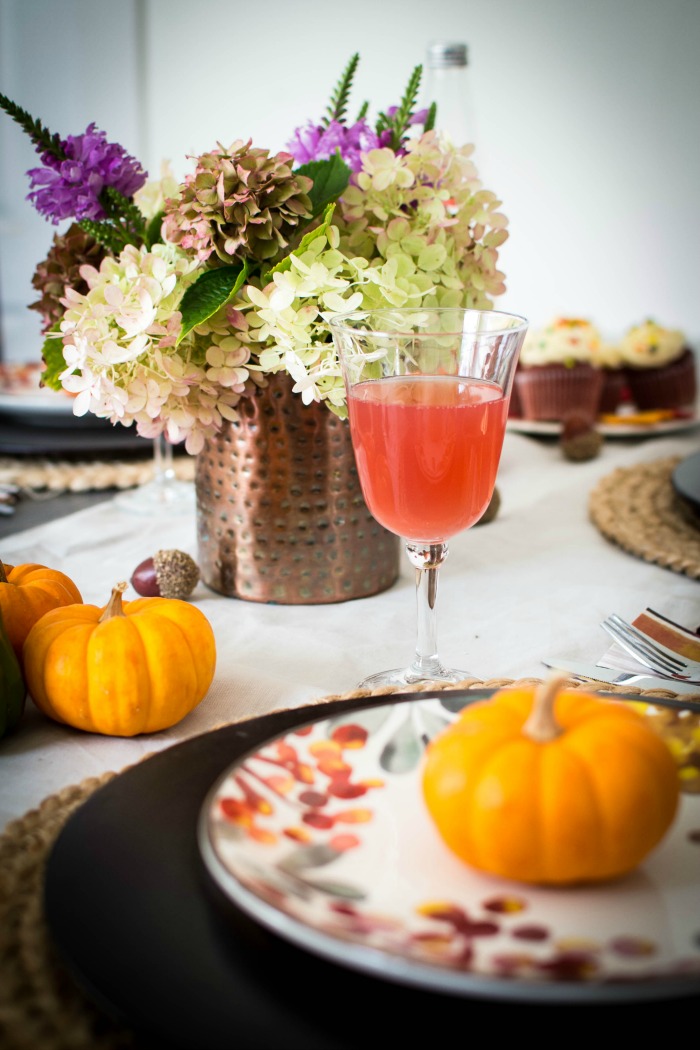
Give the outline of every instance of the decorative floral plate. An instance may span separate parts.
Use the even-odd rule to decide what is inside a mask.
[[[454,994],[542,1000],[603,999],[619,1000],[700,992],[700,796],[683,796],[680,813],[666,839],[636,872],[614,883],[571,889],[545,889],[485,876],[460,863],[440,841],[421,796],[421,771],[425,743],[455,717],[448,698],[370,706],[338,718],[315,721],[271,741],[234,764],[214,785],[202,809],[198,832],[201,853],[211,877],[235,904],[264,925],[294,943],[338,963],[388,979]]]

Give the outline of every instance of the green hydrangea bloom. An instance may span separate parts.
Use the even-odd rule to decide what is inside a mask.
[[[268,374],[286,370],[295,380],[294,388],[306,403],[324,400],[337,415],[347,415],[343,381],[328,323],[333,315],[357,309],[421,306],[492,308],[493,298],[504,291],[503,274],[497,269],[498,249],[507,237],[507,222],[496,195],[482,188],[470,156],[473,147],[455,148],[430,132],[408,143],[403,156],[383,148],[366,153],[362,169],[339,201],[337,221],[303,250],[291,253],[288,268],[275,274],[265,288],[253,282],[242,291],[237,307],[247,316],[250,338],[257,348],[247,366],[252,373]]]

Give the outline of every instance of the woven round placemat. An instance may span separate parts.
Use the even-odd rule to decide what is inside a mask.
[[[23,494],[30,496],[42,493],[57,494],[64,492],[100,491],[111,488],[126,489],[144,484],[154,477],[154,463],[152,459],[140,460],[112,460],[106,461],[92,460],[79,462],[66,460],[51,460],[47,458],[21,458],[0,457],[0,484],[17,485]],[[178,456],[173,458],[173,470],[178,480],[189,481],[194,479],[194,456]]]
[[[599,482],[589,497],[589,513],[592,521],[604,536],[631,554],[681,574],[700,580],[700,521],[674,490],[671,477],[682,457],[670,457],[626,468],[618,468]]]
[[[48,797],[36,808],[9,824],[0,838],[0,1048],[11,1050],[146,1050],[146,1044],[96,1008],[73,982],[54,952],[42,910],[44,869],[50,850],[70,815],[100,787],[118,774],[109,772],[99,777],[92,777]],[[469,679],[452,687],[433,684],[401,688],[401,693],[444,688],[499,688],[511,685],[531,685],[541,682],[540,678],[498,679],[483,681]],[[355,692],[324,697],[312,702],[319,705],[331,701],[388,695],[399,689]],[[609,686],[605,691],[635,693],[645,698],[661,695],[676,696],[672,691],[653,691]],[[585,688],[581,682],[569,681],[566,688]]]

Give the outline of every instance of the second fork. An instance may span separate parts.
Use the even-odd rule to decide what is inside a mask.
[[[686,659],[657,643],[614,613],[600,624],[605,631],[623,648],[641,664],[659,674],[672,678],[693,682],[700,682],[700,664]]]

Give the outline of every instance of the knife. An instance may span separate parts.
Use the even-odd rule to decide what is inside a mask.
[[[662,689],[681,694],[690,694],[698,697],[698,701],[684,700],[673,701],[669,698],[665,701],[671,706],[680,706],[686,709],[700,712],[700,687],[684,682],[645,675],[618,671],[580,662],[562,659],[542,661],[549,668],[565,672],[575,677],[597,683],[606,683],[618,686],[632,685],[645,689]],[[662,698],[658,698],[659,705],[663,703]]]

